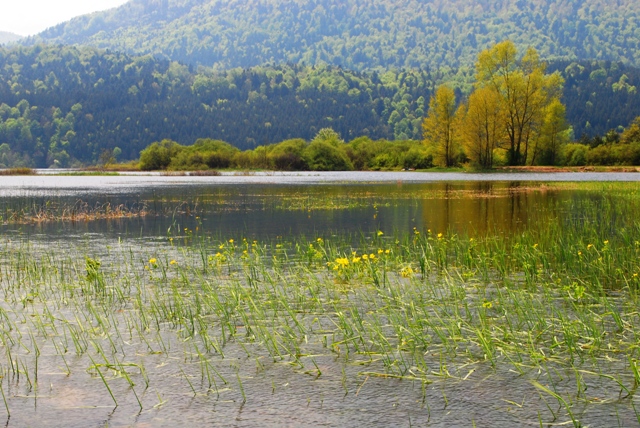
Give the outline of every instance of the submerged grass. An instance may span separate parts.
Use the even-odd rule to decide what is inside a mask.
[[[202,231],[168,238],[162,246],[142,248],[122,242],[110,248],[88,247],[76,254],[6,242],[0,250],[0,337],[4,354],[0,360],[8,413],[16,396],[33,394],[37,388],[40,366],[62,366],[69,377],[90,372],[116,406],[130,397],[143,408],[166,404],[162,398],[154,405],[144,391],[163,379],[147,376],[147,367],[160,356],[188,395],[208,394],[232,396],[239,402],[252,401],[246,366],[251,364],[258,371],[269,370],[270,364],[286,364],[301,375],[326,378],[324,362],[336,366],[343,375],[332,378],[346,394],[366,388],[367,378],[396,379],[421,383],[425,402],[427,384],[440,384],[445,403],[453,398],[447,393],[450,382],[479,382],[476,371],[487,377],[514,376],[529,398],[520,404],[531,423],[569,423],[581,427],[592,407],[612,409],[640,419],[633,403],[639,383],[640,337],[640,224],[632,215],[634,204],[596,203],[588,199],[568,208],[576,214],[551,221],[544,229],[524,231],[515,236],[464,237],[441,231],[415,229],[395,234],[380,231],[355,243],[351,236],[301,237],[261,242],[232,237],[216,241]],[[505,402],[519,403],[522,398],[496,391]],[[358,387],[350,388],[355,376]]]

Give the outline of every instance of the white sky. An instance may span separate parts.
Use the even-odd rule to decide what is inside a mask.
[[[48,28],[77,16],[97,11],[109,9],[125,3],[129,0],[0,0],[0,31],[6,31],[23,36],[34,35]]]

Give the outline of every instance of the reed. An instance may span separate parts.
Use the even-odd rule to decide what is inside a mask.
[[[16,176],[35,175],[38,173],[35,169],[23,167],[15,167],[17,168],[0,169],[0,176]]]

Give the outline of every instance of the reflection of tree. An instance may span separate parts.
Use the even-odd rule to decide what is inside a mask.
[[[438,197],[423,200],[422,207],[424,227],[432,230],[433,233],[454,233],[460,235],[480,235],[498,233],[506,235],[512,235],[529,227],[535,227],[539,222],[547,220],[555,205],[555,197],[537,188],[530,188],[519,182],[502,183],[486,182],[472,182],[459,184],[443,183],[435,185]]]

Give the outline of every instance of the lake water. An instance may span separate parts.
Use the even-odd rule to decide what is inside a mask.
[[[588,224],[596,220],[599,206],[610,215],[607,228],[631,227],[637,199],[626,199],[608,182],[631,182],[624,192],[640,192],[640,173],[489,174],[392,172],[386,173],[264,173],[203,177],[143,175],[0,177],[0,227],[4,242],[0,248],[1,311],[7,319],[0,354],[3,388],[11,414],[5,426],[113,427],[118,426],[381,426],[511,426],[536,425],[553,426],[545,399],[529,383],[539,377],[534,371],[520,374],[475,363],[451,368],[451,379],[431,384],[362,374],[384,371],[383,360],[364,367],[353,361],[366,359],[365,354],[352,357],[336,356],[308,337],[304,369],[289,360],[272,361],[258,345],[229,341],[223,354],[209,357],[214,375],[196,354],[200,351],[165,322],[148,333],[134,324],[143,301],[141,283],[153,290],[162,282],[151,268],[151,279],[141,279],[142,263],[158,254],[181,265],[199,254],[191,249],[194,237],[212,245],[229,241],[278,243],[294,237],[312,242],[339,237],[343,243],[371,240],[379,233],[388,242],[417,232],[463,236],[467,239],[494,236],[510,237],[555,225]],[[65,284],[74,282],[60,272],[79,268],[82,283],[85,256],[101,259],[114,273],[104,278],[138,289],[128,297],[86,298],[89,289],[67,289]],[[596,405],[576,404],[586,426],[638,426],[638,419],[631,406],[637,399]],[[600,380],[586,381],[592,393],[605,397],[608,384]],[[595,182],[596,191],[572,186],[571,182]],[[122,373],[135,377],[137,399]],[[575,375],[567,371],[558,382],[559,389]],[[102,378],[107,372],[111,392],[106,391]],[[46,272],[40,265],[48,260],[54,268]],[[72,345],[83,348],[85,339],[88,351],[77,353]],[[220,383],[212,387],[205,371]],[[211,318],[211,328],[217,331],[217,321]],[[119,210],[130,215],[108,215]],[[158,313],[151,300],[150,313]],[[166,301],[175,305],[175,294]],[[141,387],[146,376],[149,388]],[[110,394],[119,401],[116,408]],[[313,374],[314,365],[322,374]]]
[[[376,172],[332,173],[256,173],[249,175],[227,175],[219,177],[177,177],[138,175],[106,176],[49,176],[3,177],[0,192],[0,214],[7,218],[6,209],[16,211],[46,207],[52,211],[56,205],[88,210],[97,209],[100,205],[123,206],[134,211],[144,208],[154,213],[143,218],[113,219],[108,221],[48,223],[35,221],[20,227],[20,233],[77,235],[97,233],[112,236],[164,236],[170,226],[196,228],[196,215],[206,232],[220,236],[256,238],[304,234],[310,235],[337,232],[358,232],[375,230],[398,231],[419,227],[445,232],[450,229],[459,233],[475,234],[500,229],[508,234],[551,213],[563,209],[562,204],[576,197],[573,192],[545,191],[545,182],[640,182],[640,174],[630,173],[478,174],[456,173]],[[16,228],[11,224],[4,232],[9,233]]]

